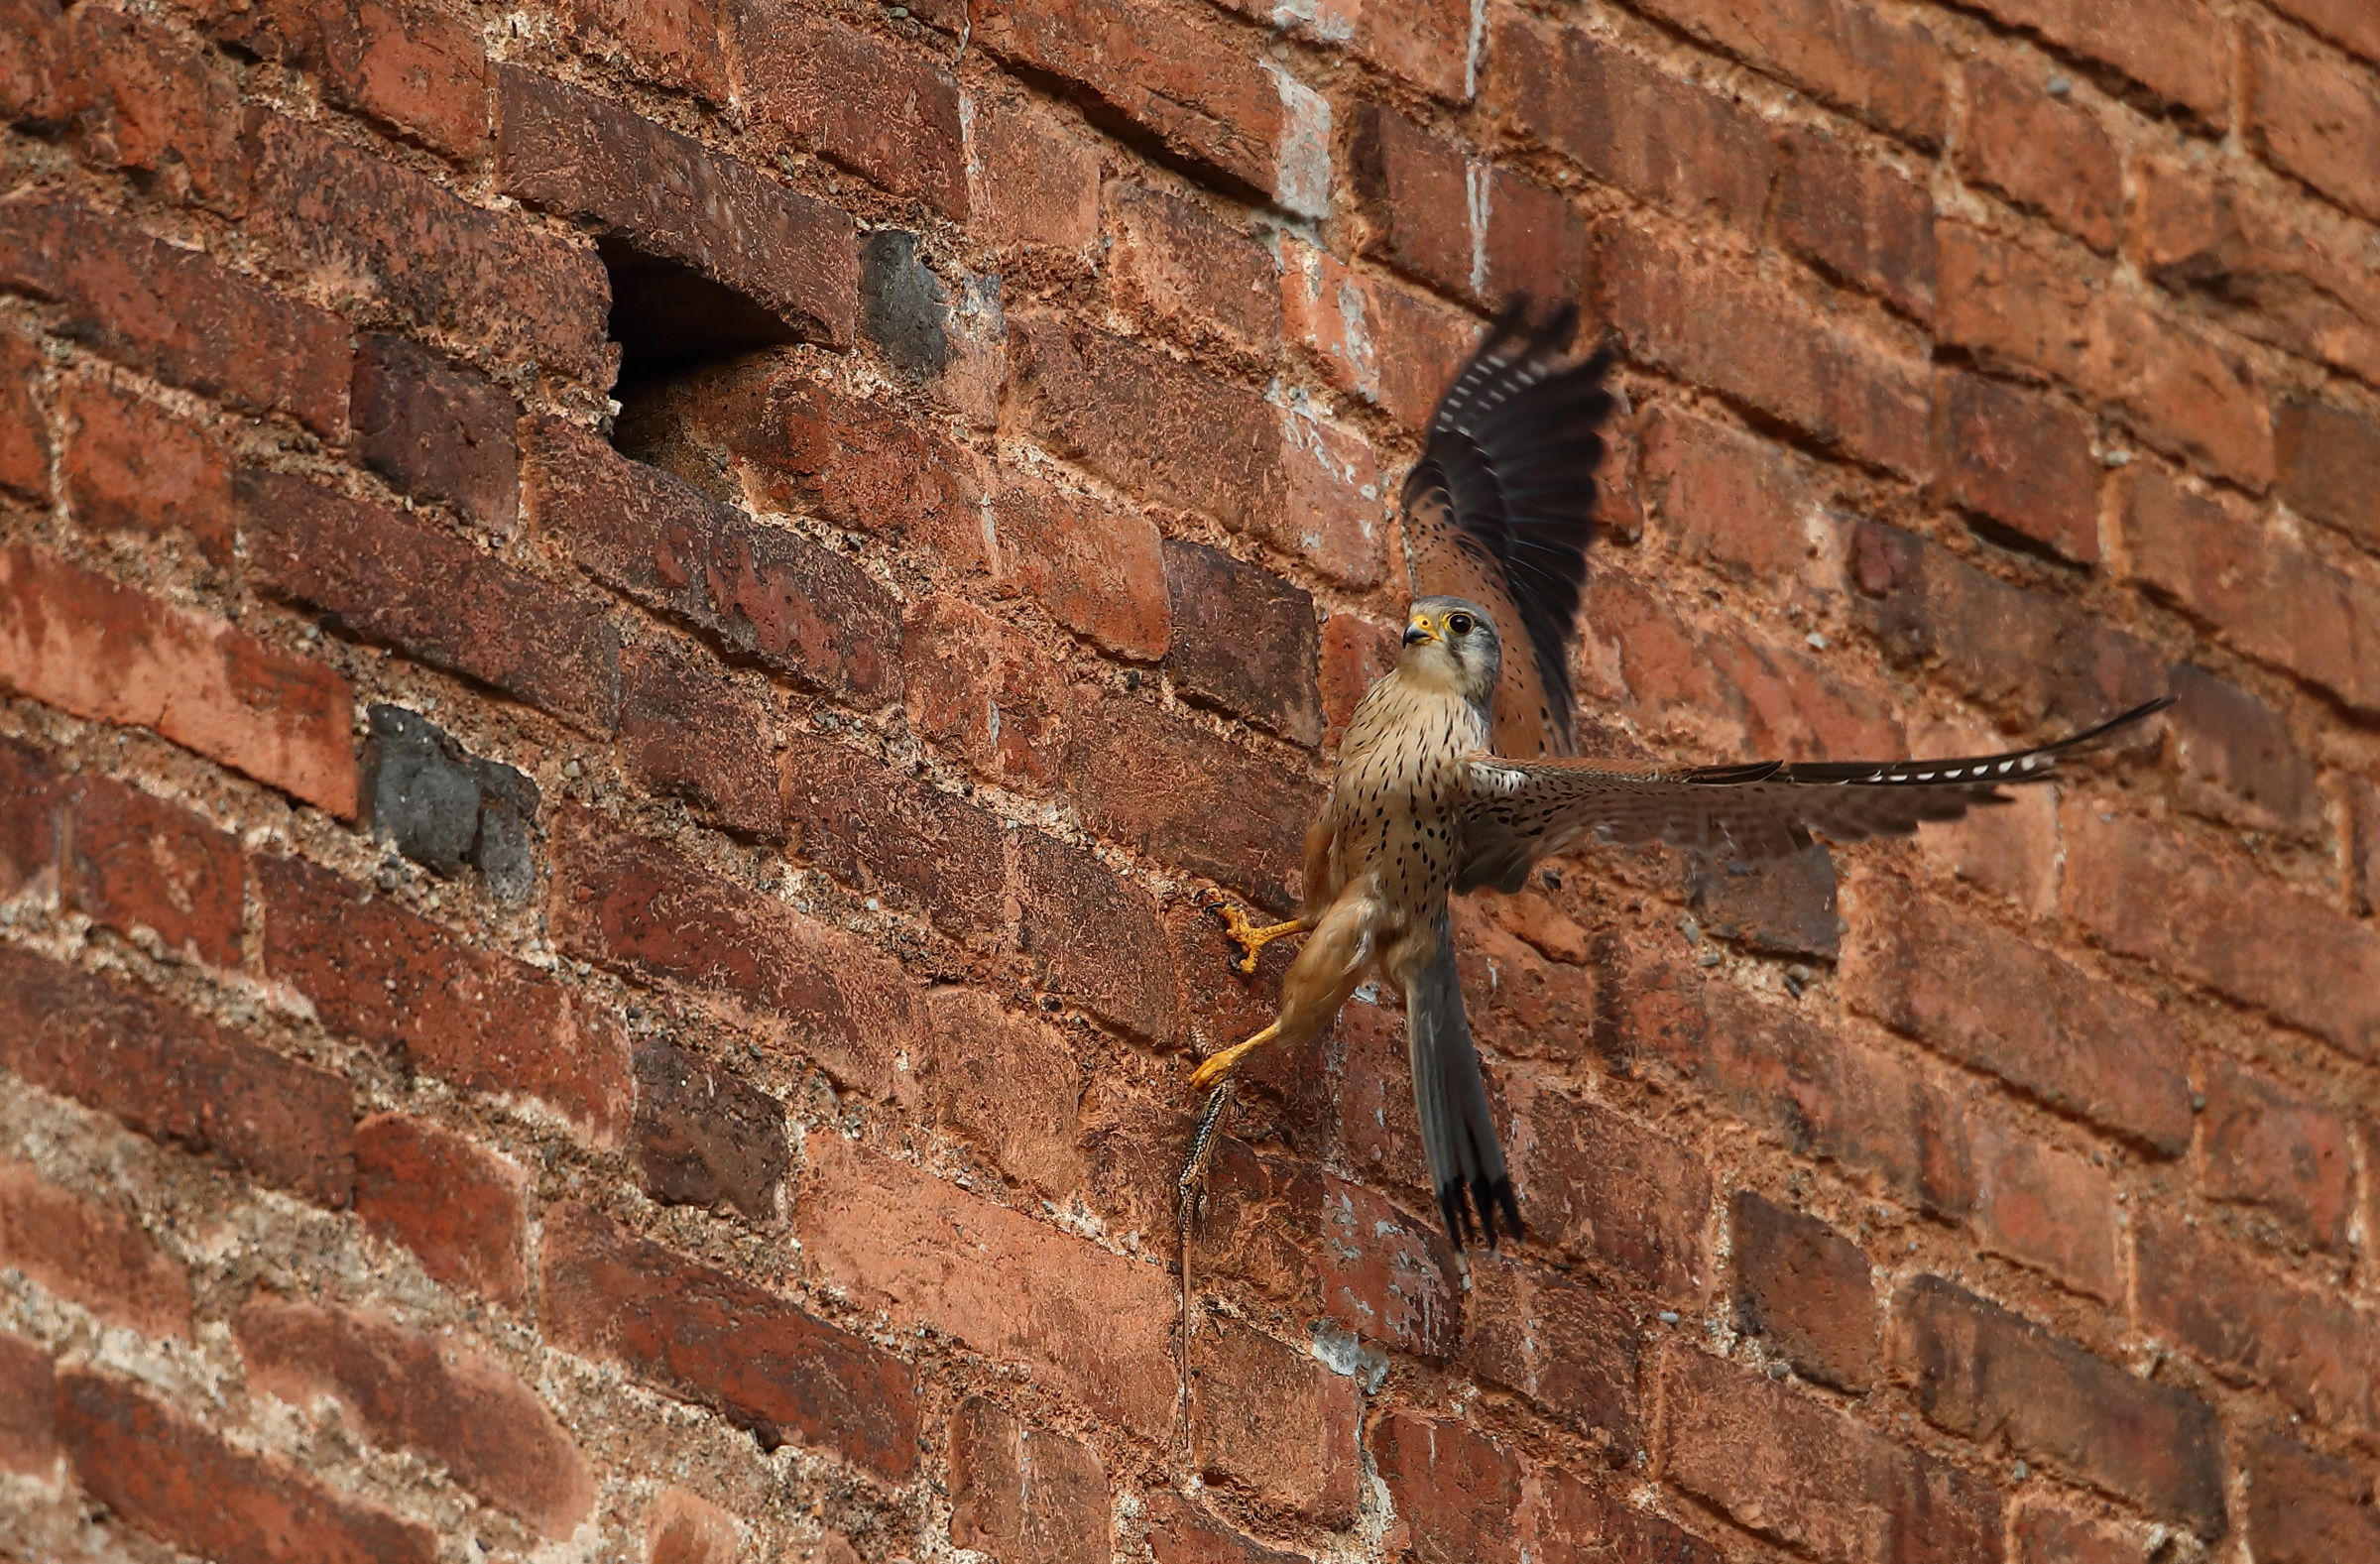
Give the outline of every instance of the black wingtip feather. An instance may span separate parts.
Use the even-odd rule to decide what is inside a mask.
[[[1499,1236],[1496,1214],[1501,1213],[1505,1229],[1501,1237],[1517,1240],[1524,1235],[1514,1191],[1509,1176],[1466,1179],[1459,1176],[1440,1185],[1436,1193],[1449,1241],[1458,1252],[1465,1251],[1476,1229],[1490,1251],[1497,1249]]]

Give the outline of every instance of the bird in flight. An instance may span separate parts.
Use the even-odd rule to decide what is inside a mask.
[[[1396,663],[1360,701],[1340,745],[1335,783],[1304,844],[1302,903],[1293,919],[1259,927],[1239,906],[1219,906],[1250,973],[1264,943],[1304,934],[1270,1025],[1202,1061],[1191,1083],[1208,1094],[1179,1186],[1187,1311],[1188,1246],[1216,1137],[1238,1073],[1258,1050],[1300,1047],[1322,1032],[1361,984],[1378,976],[1404,997],[1416,1114],[1436,1199],[1452,1243],[1520,1232],[1519,1208],[1495,1133],[1457,975],[1448,897],[1484,889],[1516,893],[1535,862],[1592,838],[1630,845],[1657,841],[1751,862],[1791,854],[1819,835],[1840,843],[1900,834],[2007,799],[2000,785],[2044,781],[2071,754],[2166,706],[2160,698],[2038,749],[1936,761],[1644,765],[1575,757],[1570,661],[1610,392],[1611,347],[1571,359],[1577,312],[1568,306],[1533,324],[1523,300],[1505,308],[1443,395],[1401,497],[1414,598]]]

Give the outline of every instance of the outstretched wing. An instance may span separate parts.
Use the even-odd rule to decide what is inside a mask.
[[[1913,832],[1922,822],[1955,819],[1976,806],[2009,801],[1998,786],[2045,780],[2066,757],[2168,706],[2171,698],[2159,698],[2052,744],[2005,754],[1932,761],[1792,764],[1772,761],[1729,766],[1667,769],[1569,759],[1515,761],[1481,755],[1466,764],[1470,796],[1463,808],[1465,858],[1456,889],[1517,884],[1529,865],[1591,836],[1625,844],[1661,841],[1685,847],[1728,849],[1739,860],[1781,857],[1809,844],[1814,833],[1840,843]]]
[[[1574,306],[1562,306],[1532,327],[1526,299],[1516,299],[1501,312],[1440,400],[1430,422],[1424,452],[1405,482],[1402,498],[1413,595],[1465,597],[1488,610],[1508,646],[1492,711],[1491,743],[1498,754],[1519,757],[1568,754],[1574,748],[1569,661],[1595,502],[1595,475],[1606,448],[1598,430],[1615,403],[1603,381],[1615,356],[1608,345],[1578,363],[1564,363],[1579,319]]]
[[[1435,951],[1407,991],[1409,1059],[1418,1123],[1433,1185],[1450,1241],[1460,1250],[1472,1232],[1474,1216],[1490,1249],[1496,1247],[1498,1210],[1515,1238],[1521,1233],[1516,1201],[1488,1111],[1486,1089],[1459,983],[1449,924],[1439,919]]]

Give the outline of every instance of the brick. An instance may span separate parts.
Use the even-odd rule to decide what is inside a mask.
[[[56,117],[60,107],[60,92],[66,73],[58,60],[64,33],[62,10],[56,0],[11,0],[6,12],[6,26],[0,26],[0,112],[12,118],[44,119]]]
[[[1174,1287],[1163,1269],[1123,1258],[830,1135],[809,1138],[809,1172],[794,1209],[807,1277],[846,1290],[863,1308],[888,1310],[896,1326],[931,1325],[998,1362],[1022,1365],[1036,1382],[1133,1430],[1149,1433],[1171,1426],[1176,1395],[1173,1372]],[[952,1254],[980,1256],[978,1263],[954,1267]]]
[[[1004,926],[1004,885],[995,867],[1003,857],[1002,826],[990,811],[826,737],[800,732],[790,733],[778,777],[786,817],[799,834],[800,856],[862,892],[904,905],[959,937],[989,938]]]
[[[2071,265],[2054,253],[2014,243],[1947,218],[1940,222],[1936,234],[1939,307],[1935,327],[1943,343],[1967,349],[1987,368],[2009,367],[2077,382],[2086,381],[2086,359],[2104,281],[2092,268]]]
[[[683,1489],[672,1486],[662,1489],[653,1504],[647,1533],[646,1564],[736,1564],[742,1552],[742,1530],[733,1515]]]
[[[1027,245],[1080,252],[1100,237],[1100,157],[1094,145],[1068,127],[1037,98],[1018,94],[978,92],[970,95],[974,111],[970,147],[980,171],[971,204],[981,236],[1000,246]]]
[[[1519,1564],[1513,1522],[1522,1501],[1521,1477],[1515,1457],[1500,1443],[1459,1421],[1428,1419],[1399,1410],[1375,1422],[1371,1436],[1373,1460],[1412,1557],[1424,1564],[1447,1564],[1476,1560],[1488,1564]]]
[[[250,469],[238,475],[242,539],[254,579],[280,597],[324,611],[361,638],[386,644],[421,662],[466,675],[592,732],[608,731],[620,711],[619,630],[597,601],[573,593],[371,502],[348,499],[294,475]]]
[[[1933,320],[1938,286],[1934,204],[1928,190],[1824,134],[1790,133],[1781,140],[1774,218],[1784,242],[1842,281],[1877,296],[1891,307],[1923,323]]]
[[[854,938],[797,912],[790,904],[721,877],[670,849],[626,833],[594,816],[573,809],[554,822],[554,899],[549,914],[557,941],[577,954],[655,979],[680,982],[774,1023],[770,1028],[845,1083],[878,1093],[892,1085],[892,1061],[916,1033],[916,1006],[906,979],[892,961]]]
[[[500,154],[506,190],[537,205],[596,220],[639,249],[682,263],[774,310],[806,339],[841,347],[852,341],[859,278],[851,215],[775,182],[743,164],[717,157],[699,143],[563,83],[510,66],[498,71],[501,112]]]
[[[2346,803],[2346,840],[2342,847],[2343,875],[2350,904],[2359,911],[2367,913],[2380,906],[2380,787],[2359,779],[2347,779],[2343,784]]]
[[[1461,1298],[1464,1317],[1447,1322],[1449,1334],[1461,1329],[1460,1366],[1476,1377],[1516,1391],[1608,1451],[1630,1452],[1641,1444],[1644,1414],[1638,1383],[1642,1352],[1638,1308],[1604,1286],[1583,1284],[1521,1260],[1474,1251],[1466,1257],[1472,1279],[1468,1298],[1449,1289],[1446,1312]]]
[[[2359,258],[2361,242],[2347,218],[2331,218],[2317,205],[2211,179],[2203,165],[2151,157],[2138,163],[2132,242],[2145,276],[2241,335],[2373,379],[2380,370],[2380,288]]]
[[[1103,191],[1110,234],[1108,265],[1120,302],[1195,346],[1215,343],[1270,366],[1281,346],[1282,330],[1278,263],[1272,250],[1201,204],[1136,183],[1109,182]]]
[[[1354,55],[1444,99],[1459,102],[1471,96],[1476,61],[1472,60],[1474,14],[1465,0],[1422,0],[1408,4],[1385,0],[1327,0],[1284,16],[1262,0],[1221,0],[1222,5],[1251,20],[1285,30],[1317,44],[1347,49]]]
[[[12,800],[14,806],[0,813],[0,899],[11,898],[30,887],[56,888],[61,805],[65,794],[48,756],[10,740],[0,739],[0,796]]]
[[[1309,1352],[1282,1343],[1230,1319],[1217,1319],[1214,1333],[1192,1345],[1196,1371],[1190,1428],[1206,1477],[1251,1491],[1259,1501],[1336,1528],[1350,1524],[1356,1512],[1362,1395],[1355,1381],[1330,1371]]]
[[[198,254],[175,248],[75,201],[42,192],[27,192],[11,199],[0,222],[0,285],[58,302],[63,308],[65,331],[136,367],[203,393],[254,407],[284,411],[328,437],[344,428],[351,349],[345,324],[325,311],[275,295]],[[279,345],[273,354],[253,351],[263,341]]]
[[[1806,518],[1814,500],[1800,470],[1773,444],[1666,404],[1653,412],[1638,440],[1638,482],[1658,517],[1686,550],[1716,563],[1740,579],[1775,580],[1793,575],[1809,551]]]
[[[1152,900],[1144,890],[1120,878],[1092,853],[1034,831],[1017,833],[1017,897],[1020,906],[1020,942],[1044,990],[1074,1001],[1114,1024],[1149,1040],[1171,1040],[1181,1015],[1175,966]],[[1085,930],[1099,930],[1097,939],[1086,937]]]
[[[1944,47],[1927,28],[1859,0],[1791,0],[1781,5],[1764,0],[1654,0],[1647,8],[1655,15],[1765,71],[1799,83],[1878,128],[1930,149],[1947,133],[1948,97]]]
[[[2254,1205],[2277,1219],[2295,1238],[2335,1252],[2345,1244],[2353,1200],[2349,1126],[2337,1115],[2320,1104],[2230,1060],[2218,1057],[2207,1060],[2200,1075],[2206,1100],[2200,1150],[2202,1182],[2210,1197]]]
[[[2289,397],[2275,405],[2275,434],[2279,496],[2300,514],[2343,532],[2367,546],[2380,548],[2380,521],[2362,495],[2357,480],[2380,464],[2380,421],[2346,407],[2314,399]]]
[[[1642,1284],[1673,1296],[1695,1291],[1705,1270],[1710,1172],[1702,1159],[1684,1145],[1595,1103],[1576,1101],[1511,1073],[1499,1084],[1510,1107],[1510,1128],[1505,1135],[1524,1220],[1538,1237],[1574,1255],[1615,1267]]]
[[[446,1285],[474,1290],[497,1302],[518,1306],[526,1297],[526,1175],[514,1162],[428,1121],[396,1112],[366,1118],[356,1129],[355,1211],[368,1229],[414,1250],[427,1275]]]
[[[1075,1439],[1027,1425],[982,1397],[970,1397],[953,1412],[949,1426],[952,1542],[958,1547],[986,1553],[1008,1564],[1057,1564],[1109,1554],[1110,1503],[1106,1474],[1096,1451]]]
[[[473,524],[507,537],[516,527],[519,503],[517,422],[520,412],[511,395],[477,372],[452,366],[434,353],[401,337],[377,334],[364,337],[357,355],[351,392],[351,415],[359,453],[366,465],[416,498],[454,504]]]
[[[2171,677],[2177,704],[2166,719],[2184,775],[2185,795],[2204,812],[2292,835],[2318,835],[2322,827],[2322,806],[2312,762],[2299,747],[2282,715],[2248,692],[2189,664],[2175,666]]]
[[[1371,222],[1370,247],[1391,265],[1422,282],[1460,297],[1475,298],[1480,291],[1476,271],[1480,257],[1472,194],[1473,166],[1463,147],[1433,134],[1390,106],[1366,102],[1353,122],[1349,158],[1356,195],[1368,206]]]
[[[476,343],[495,360],[530,360],[600,383],[614,374],[616,353],[604,336],[611,288],[592,247],[573,244],[506,213],[472,205],[422,176],[276,113],[258,110],[244,136],[255,195],[249,226],[307,274],[337,278],[340,293],[416,329]]]
[[[1318,686],[1325,719],[1323,746],[1326,753],[1335,753],[1358,704],[1373,683],[1393,669],[1399,651],[1395,633],[1378,622],[1349,612],[1332,612],[1326,616],[1318,638]]]
[[[664,1037],[642,1038],[633,1054],[637,1088],[633,1140],[642,1185],[650,1196],[660,1203],[734,1207],[756,1223],[774,1220],[789,1159],[783,1103],[726,1071],[708,1064]]]
[[[995,997],[975,989],[944,988],[933,991],[926,1001],[928,1051],[922,1069],[936,1127],[983,1147],[998,1168],[1051,1199],[1062,1201],[1088,1187],[1088,1166],[1079,1141],[1078,1110],[1087,1085],[1072,1038],[1028,1014],[1005,1009]]]
[[[2184,487],[2154,468],[2133,473],[2123,488],[2120,514],[2132,574],[2250,657],[2294,672],[2364,710],[2380,710],[2380,640],[2367,627],[2371,581],[2309,550],[2303,542],[2241,516],[2215,496]]]
[[[1591,177],[1686,216],[1712,211],[1749,232],[1760,223],[1777,164],[1770,136],[1757,117],[1737,103],[1666,74],[1580,27],[1558,28],[1508,12],[1498,18],[1489,51],[1489,96],[1513,114],[1527,135],[1579,165]]]
[[[2380,19],[2354,0],[2276,0],[2273,9],[2294,17],[2345,49],[2360,55],[2367,60],[2380,62]]]
[[[339,1076],[271,1051],[150,995],[98,979],[30,952],[11,948],[0,952],[0,1061],[24,1081],[113,1115],[139,1133],[203,1154],[218,1153],[262,1182],[333,1208],[348,1204],[354,1185],[353,1114],[350,1087]]]
[[[383,1316],[259,1295],[242,1306],[230,1323],[252,1385],[301,1407],[325,1395],[346,1404],[371,1443],[416,1452],[444,1469],[458,1485],[551,1538],[567,1536],[591,1510],[595,1485],[579,1452],[547,1407],[496,1359],[451,1341],[404,1328]]]
[[[1048,448],[1149,501],[1193,511],[1239,527],[1282,504],[1278,416],[1257,392],[1208,378],[1138,343],[1051,316],[1020,314],[1010,318],[1011,387],[1020,401],[1022,428]]]
[[[623,649],[618,733],[624,760],[654,792],[686,798],[700,814],[735,834],[765,840],[782,840],[786,821],[776,782],[776,706],[764,685],[735,676],[706,656],[662,644]]]
[[[1318,96],[1258,59],[1250,34],[1200,30],[1182,18],[1163,28],[1147,27],[1123,0],[991,0],[973,13],[973,41],[1017,66],[1057,79],[1083,100],[1090,118],[1121,124],[1238,191],[1262,194],[1296,215],[1321,216],[1327,207],[1328,107]]]
[[[837,1452],[892,1483],[906,1480],[916,1469],[919,1420],[912,1370],[860,1337],[816,1320],[781,1297],[625,1232],[603,1215],[571,1202],[552,1208],[545,1219],[541,1259],[546,1328],[554,1341],[571,1351],[615,1360],[650,1383],[720,1413],[773,1450],[792,1440]]]
[[[850,530],[870,534],[947,570],[975,572],[989,567],[982,488],[974,455],[931,424],[880,403],[846,395],[828,384],[777,374],[756,383],[739,379],[730,395],[708,391],[693,417],[714,429],[730,452],[746,460],[746,497],[755,509],[810,512]]]
[[[1148,1495],[1143,1501],[1148,1545],[1155,1564],[1301,1564],[1306,1556],[1273,1549],[1233,1528],[1209,1511],[1172,1493],[1160,1491]]]
[[[908,663],[904,676],[909,722],[922,737],[963,759],[977,775],[1030,794],[1044,792],[1054,784],[1063,767],[1077,695],[1061,668],[1054,667],[1044,640],[957,598],[939,596],[922,605],[903,632]]]
[[[501,904],[518,905],[532,896],[537,879],[532,835],[541,799],[536,783],[515,768],[474,756],[433,724],[406,709],[378,702],[367,709],[370,736],[365,744],[366,823],[373,836],[441,876],[454,877],[467,863],[480,871],[482,888]]]
[[[1991,187],[2021,207],[2037,211],[2101,254],[2116,248],[2123,203],[2121,155],[2099,118],[2073,96],[2049,93],[2045,81],[2029,81],[1987,60],[1972,60],[1964,68],[1968,111],[1958,152],[1959,171],[1968,180]]]
[[[1587,277],[1587,231],[1585,222],[1563,191],[1521,177],[1499,166],[1486,172],[1485,299],[1501,300],[1520,294],[1543,299],[1570,299],[1579,296]]]
[[[1882,525],[1856,523],[1843,552],[1853,589],[1852,610],[1897,663],[1940,669],[1956,687],[1983,706],[2013,713],[2021,729],[2073,729],[2165,692],[2167,666],[2143,643],[2092,618],[2071,601],[2006,583],[1938,545]]]
[[[871,34],[805,14],[776,0],[754,0],[736,8],[736,37],[745,78],[741,95],[760,124],[778,127],[803,148],[814,148],[898,195],[913,195],[953,221],[970,221],[966,187],[966,147],[957,80],[933,59]],[[839,114],[825,105],[867,101],[870,114]]]
[[[2095,431],[2092,421],[2061,400],[2002,381],[1951,369],[1942,376],[1940,398],[1945,416],[1943,465],[1953,501],[2075,562],[2093,565],[2100,557],[2097,499],[2101,469],[2092,449]]]
[[[1201,543],[1168,540],[1164,546],[1164,571],[1175,635],[1165,660],[1178,693],[1195,703],[1213,705],[1310,748],[1319,742],[1322,728],[1317,672],[1318,652],[1315,608],[1310,594],[1263,569]]]
[[[1904,1362],[1917,1374],[1918,1405],[1930,1421],[1951,1432],[2010,1450],[2099,1487],[2210,1540],[2224,1530],[2223,1469],[2216,1418],[2210,1406],[2183,1389],[2134,1378],[2074,1344],[1938,1277],[1922,1276],[1904,1289],[1895,1307],[1902,1321]]]
[[[324,96],[454,158],[469,158],[482,148],[488,137],[485,55],[478,32],[463,19],[422,4],[388,5],[352,0],[327,5],[281,0],[248,8],[221,7],[208,23],[217,36],[261,57],[319,72]]]
[[[2115,1185],[2103,1167],[2081,1155],[2041,1141],[1997,1116],[1979,1115],[1969,1118],[1971,1157],[1977,1186],[1973,1222],[1979,1247],[2051,1274],[2076,1292],[2113,1302],[2122,1296]]]
[[[1524,1557],[1573,1557],[1642,1564],[1719,1564],[1721,1553],[1711,1543],[1656,1514],[1634,1508],[1615,1485],[1594,1485],[1557,1466],[1538,1465],[1531,1474],[1532,1495],[1520,1521]]]
[[[1738,1191],[1729,1202],[1729,1225],[1734,1270],[1731,1297],[1742,1328],[1761,1335],[1803,1375],[1855,1394],[1872,1386],[1880,1359],[1879,1319],[1868,1263],[1857,1248],[1817,1218],[1777,1207],[1751,1191]]]
[[[2319,1453],[2280,1434],[2265,1433],[2244,1440],[2248,1475],[2246,1526],[2248,1539],[2260,1564],[2313,1564],[2373,1553],[2380,1548],[2380,1508],[2375,1508],[2372,1477],[2349,1464]]]
[[[102,381],[72,382],[61,399],[68,432],[61,478],[77,522],[90,531],[131,532],[157,538],[178,535],[194,542],[205,557],[220,564],[230,561],[235,524],[229,458],[214,436]]]
[[[159,1338],[191,1336],[191,1281],[184,1266],[160,1251],[138,1222],[106,1206],[44,1178],[30,1162],[0,1162],[0,1265],[22,1272],[48,1291],[82,1305],[105,1322]]]
[[[755,522],[707,498],[680,480],[620,456],[593,436],[554,421],[539,421],[531,480],[534,512],[540,526],[562,537],[583,568],[640,600],[674,614],[811,688],[876,701],[899,696],[900,635],[898,609],[891,593],[850,562],[791,531]]]
[[[427,1564],[438,1555],[435,1533],[375,1506],[340,1496],[277,1459],[235,1449],[126,1383],[83,1368],[59,1375],[57,1419],[60,1436],[84,1492],[121,1520],[189,1554],[274,1564]]]
[[[1317,361],[1329,383],[1378,407],[1407,431],[1421,432],[1443,390],[1472,349],[1480,324],[1475,316],[1433,297],[1349,268],[1327,252],[1282,239],[1285,336]],[[1395,344],[1383,353],[1380,343]]]
[[[1812,318],[1806,306],[1764,284],[1752,283],[1623,228],[1606,226],[1600,240],[1595,299],[1628,343],[1631,355],[1743,402],[1859,460],[1916,478],[1931,471],[1931,389],[1921,364]]]
[[[1881,1564],[1998,1559],[2001,1519],[1999,1500],[1985,1483],[1919,1450],[1892,1441],[1788,1385],[1699,1351],[1681,1350],[1669,1365],[1668,1480],[1714,1503],[1737,1522],[1824,1560]]]
[[[175,32],[121,9],[77,7],[58,37],[64,77],[59,89],[72,109],[72,134],[82,159],[96,166],[135,169],[151,177],[166,199],[202,204],[236,217],[246,203],[246,180],[237,144],[240,122],[236,88],[228,72]]]
[[[2327,900],[2297,891],[2260,874],[2236,854],[2193,847],[2140,819],[2070,806],[2066,819],[2068,911],[2090,933],[2120,953],[2156,963],[2179,978],[2214,989],[2304,1028],[2358,1059],[2380,1058],[2380,930],[2345,915]]]
[[[2135,1306],[2141,1325],[2202,1359],[2228,1377],[2266,1384],[2280,1399],[2305,1417],[2370,1436],[2380,1425],[2380,1322],[2330,1289],[2305,1288],[2248,1260],[2239,1247],[2164,1212],[2143,1212],[2136,1239]]]
[[[2094,302],[2084,368],[2085,383],[2131,417],[2144,440],[2195,461],[2250,490],[2261,492],[2273,482],[2276,469],[2268,391],[2251,362],[2191,328],[2104,294]]]
[[[535,1097],[592,1130],[600,1142],[613,1144],[626,1125],[632,1094],[627,1043],[614,1023],[514,957],[466,947],[439,927],[362,886],[295,858],[272,856],[257,860],[258,890],[264,905],[265,970],[307,995],[322,1025],[462,1087]]]
[[[49,1353],[11,1333],[0,1333],[0,1469],[43,1480],[54,1473],[60,1450],[54,1418],[55,1367]]]
[[[114,782],[89,778],[72,784],[64,817],[66,829],[60,862],[61,902],[120,932],[139,925],[152,929],[169,950],[187,952],[209,965],[234,968],[240,964],[245,874],[236,840],[186,810]]]
[[[0,486],[37,500],[47,499],[50,489],[54,443],[47,413],[36,396],[47,371],[42,353],[30,342],[14,335],[0,335]]]
[[[2263,22],[2250,28],[2247,44],[2247,114],[2252,140],[2270,162],[2366,219],[2380,217],[2380,86],[2369,63],[2345,59],[2290,29]]]
[[[1849,1008],[2170,1157],[2187,1150],[2193,1131],[2184,1039],[2171,1021],[2014,933],[1916,896],[1892,895],[1853,921],[1859,932],[1845,954],[1842,983]]]
[[[2202,25],[2202,14],[2187,0],[1985,0],[1979,9],[2003,24],[2032,31],[2060,50],[2108,63],[2163,101],[2181,106],[2209,128],[2220,130],[2226,123],[2229,98],[2228,39]]]
[[[2148,1549],[2139,1537],[2113,1523],[2096,1520],[2040,1503],[2021,1510],[2012,1523],[2013,1557],[2019,1564],[2146,1564]]]
[[[1163,659],[1171,643],[1169,606],[1161,592],[1165,579],[1160,534],[1144,513],[1111,501],[1058,488],[1022,471],[1010,473],[990,504],[1003,574],[1022,587],[1058,622],[1118,656],[1138,662]]]
[[[634,73],[665,88],[688,92],[712,104],[727,102],[730,93],[727,58],[728,45],[717,0],[668,0],[662,4],[634,4],[624,0],[569,0],[562,10],[571,44],[598,57],[624,61]]]
[[[1242,749],[1184,718],[1130,695],[1110,692],[1084,708],[1069,765],[1084,818],[1097,833],[1254,896],[1269,906],[1282,901],[1288,877],[1300,862],[1303,833],[1320,801],[1313,789],[1266,757]]]

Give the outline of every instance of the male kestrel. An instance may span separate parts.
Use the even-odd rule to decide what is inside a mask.
[[[1257,928],[1236,907],[1222,908],[1250,972],[1263,943],[1296,932],[1309,936],[1284,979],[1276,1021],[1254,1035],[1204,1060],[1191,1083],[1211,1092],[1182,1183],[1185,1241],[1234,1074],[1257,1048],[1300,1046],[1320,1033],[1358,987],[1376,972],[1404,996],[1417,1117],[1436,1196],[1451,1239],[1460,1249],[1476,1222],[1492,1248],[1498,1210],[1515,1236],[1520,1222],[1459,990],[1448,908],[1450,893],[1519,890],[1533,864],[1591,837],[1620,843],[1664,842],[1754,861],[1785,855],[1821,835],[1839,843],[1912,832],[1920,822],[1955,819],[1978,804],[2007,802],[1998,784],[2043,781],[2069,753],[2164,707],[2159,699],[2038,749],[1955,760],[1668,766],[1574,758],[1569,663],[1603,440],[1597,431],[1614,404],[1603,380],[1613,359],[1609,347],[1565,366],[1577,312],[1567,306],[1532,328],[1521,302],[1504,310],[1441,399],[1401,498],[1415,587],[1397,663],[1361,700],[1341,742],[1335,786],[1305,841],[1302,907],[1292,920]],[[1526,646],[1506,657],[1505,633],[1517,630]]]

